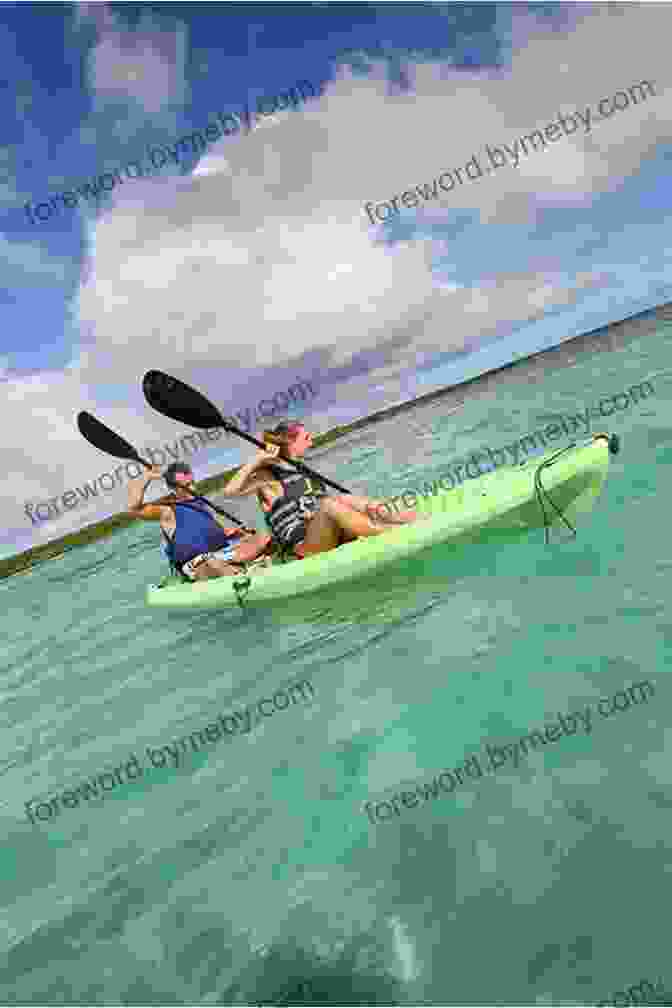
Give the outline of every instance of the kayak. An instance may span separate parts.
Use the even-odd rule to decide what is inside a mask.
[[[421,517],[414,523],[389,527],[385,532],[344,544],[328,552],[286,562],[275,559],[264,566],[250,565],[244,573],[189,584],[174,575],[146,589],[147,606],[168,609],[213,609],[238,607],[257,602],[271,602],[311,593],[355,579],[437,545],[447,543],[458,545],[515,537],[535,529],[565,526],[571,527],[577,516],[591,511],[608,473],[609,455],[618,453],[619,445],[616,435],[596,434],[586,441],[530,458],[517,465],[503,466],[451,489],[440,490],[418,498],[415,509]]]

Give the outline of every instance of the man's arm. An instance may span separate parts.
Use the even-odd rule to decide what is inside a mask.
[[[144,503],[144,495],[147,487],[153,480],[163,478],[159,467],[153,467],[145,470],[145,475],[129,481],[128,488],[128,511],[134,517],[149,520],[159,520],[163,517],[164,507],[160,502]]]

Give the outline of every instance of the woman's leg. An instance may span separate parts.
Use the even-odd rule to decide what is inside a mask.
[[[385,502],[362,496],[347,494],[335,498],[347,506],[367,515],[372,522],[378,522],[390,525],[403,525],[418,520],[421,516],[416,511],[408,510],[400,512],[396,512]]]
[[[354,541],[355,539],[379,534],[389,529],[389,525],[374,521],[365,510],[366,506],[371,506],[372,502],[367,498],[354,498],[363,508],[349,506],[345,501],[351,501],[351,495],[338,497],[327,497],[322,499],[319,511],[306,521],[306,534],[303,545],[305,555],[323,552],[334,548],[344,542]],[[413,519],[406,518],[402,525]]]
[[[306,555],[328,551],[346,542],[354,541],[360,537],[374,534],[378,531],[365,515],[340,503],[337,498],[328,497],[322,500],[318,511],[306,521],[306,532],[302,552]]]
[[[343,533],[337,522],[327,511],[320,507],[319,511],[306,520],[306,531],[304,540],[297,552],[298,556],[306,556],[332,550],[343,542]],[[354,540],[357,536],[349,537]]]

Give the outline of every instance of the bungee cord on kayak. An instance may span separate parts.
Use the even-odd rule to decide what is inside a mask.
[[[542,513],[545,533],[545,544],[548,545],[550,525],[544,505],[544,496],[559,518],[572,533],[572,537],[576,538],[576,529],[568,521],[541,483],[541,472],[547,467],[551,465],[562,455],[574,446],[570,445],[552,455],[540,464],[535,472],[534,485],[536,498]],[[617,435],[600,434],[595,437],[603,437],[608,439],[608,446],[610,454],[616,455],[620,448],[620,441]]]

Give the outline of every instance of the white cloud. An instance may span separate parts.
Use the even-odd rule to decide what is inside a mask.
[[[452,250],[444,235],[388,245],[369,230],[362,204],[385,200],[464,163],[487,144],[506,144],[547,124],[645,78],[655,82],[658,96],[596,124],[588,136],[582,129],[522,161],[518,170],[510,166],[458,187],[424,216],[423,235],[455,210],[477,210],[482,222],[529,225],[537,205],[560,200],[589,203],[593,194],[634,173],[655,143],[669,134],[670,102],[664,91],[668,72],[669,6],[587,6],[571,35],[534,25],[534,42],[514,49],[510,74],[467,74],[427,63],[415,67],[414,94],[390,95],[382,67],[371,80],[342,74],[319,99],[276,116],[254,132],[215,145],[191,178],[163,178],[128,184],[115,191],[115,206],[92,227],[89,260],[74,308],[86,340],[65,375],[44,374],[40,379],[16,383],[0,408],[5,428],[18,432],[8,458],[19,478],[11,499],[0,500],[0,517],[15,526],[18,498],[47,497],[104,470],[106,462],[74,432],[74,417],[79,408],[96,412],[95,389],[110,383],[136,390],[145,369],[157,367],[184,377],[201,373],[204,391],[223,406],[234,394],[255,402],[269,389],[268,369],[283,367],[304,378],[317,370],[328,381],[329,369],[364,351],[378,357],[372,373],[339,388],[339,409],[349,398],[358,414],[373,406],[372,385],[384,383],[390,398],[397,398],[406,373],[429,354],[461,349],[496,331],[498,324],[527,319],[576,297],[555,272],[499,273],[495,281],[469,287],[432,276],[432,253]],[[139,406],[108,409],[108,420],[130,441],[170,440],[175,426]],[[107,71],[114,63],[110,38],[96,53],[95,80],[101,93],[117,86]],[[51,269],[29,246],[20,253],[35,256],[36,268]],[[577,287],[589,291],[593,278],[584,271]],[[514,35],[526,21],[514,11]]]
[[[341,76],[320,100],[274,117],[273,127],[221,143],[203,158],[192,181],[156,180],[153,185],[163,195],[145,210],[120,204],[97,224],[95,273],[80,292],[81,317],[95,325],[96,338],[118,380],[162,360],[178,370],[207,359],[226,386],[228,368],[274,366],[318,347],[333,361],[343,361],[362,348],[377,347],[431,311],[450,312],[450,302],[440,296],[427,269],[431,242],[406,243],[391,249],[372,244],[362,206],[366,200],[382,200],[440,172],[464,163],[487,143],[505,143],[553,120],[560,108],[567,114],[641,78],[663,79],[664,43],[650,44],[671,22],[664,9],[625,8],[617,19],[593,8],[569,39],[537,28],[534,44],[515,52],[512,75],[503,80],[474,79],[427,64],[416,67],[416,95],[388,96],[381,74],[373,80]],[[599,145],[589,149],[582,131],[493,174],[456,189],[433,212],[434,217],[462,206],[478,208],[484,221],[506,220],[513,207],[519,221],[522,207],[515,194],[547,198],[550,190],[582,198],[606,178],[630,171],[669,116],[669,99],[660,95],[594,126]],[[602,60],[597,84],[593,52],[609,26],[611,59]],[[437,329],[450,333],[455,349],[462,344],[459,320],[445,315]],[[96,382],[96,352],[80,372],[91,384]],[[633,41],[648,39],[646,68]],[[482,310],[484,294],[474,291],[470,310]],[[570,75],[548,72],[561,61],[573,70]]]

